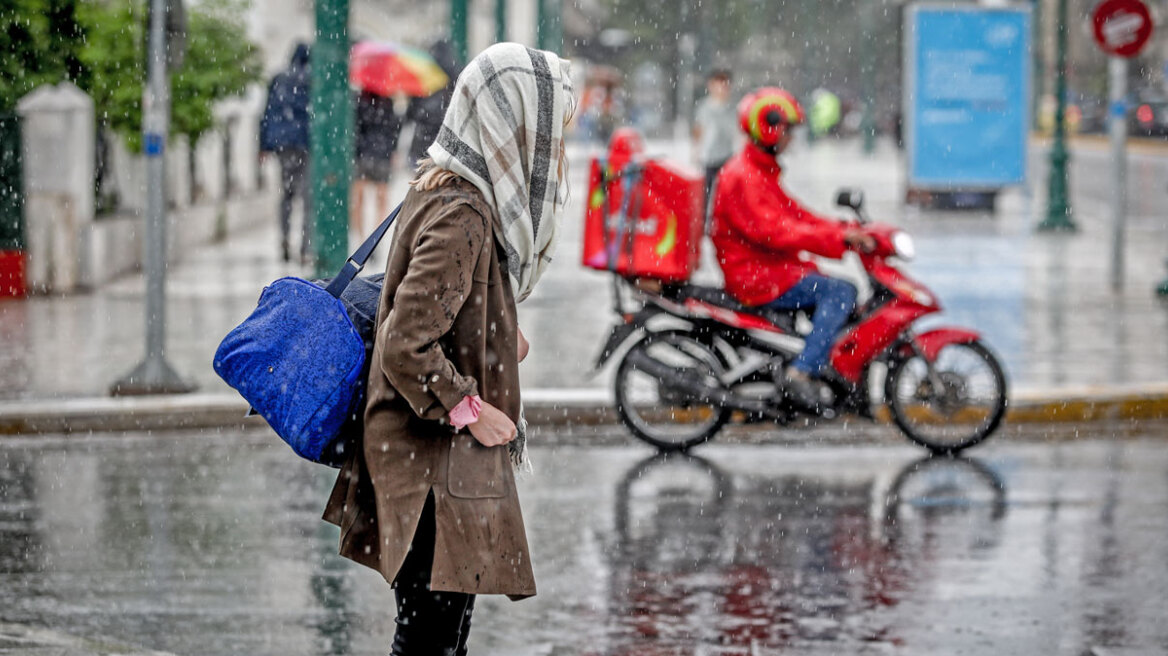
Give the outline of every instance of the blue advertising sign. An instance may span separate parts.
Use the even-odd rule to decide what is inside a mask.
[[[911,7],[906,17],[904,107],[908,157],[908,182],[911,189],[964,190],[992,189],[1025,182],[1029,125],[1031,61],[1031,20],[1029,8],[990,8],[974,6],[940,6],[920,5]]]

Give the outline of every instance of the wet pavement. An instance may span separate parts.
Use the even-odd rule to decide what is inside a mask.
[[[1130,166],[1131,215],[1128,242],[1128,285],[1122,294],[1113,294],[1107,284],[1109,217],[1105,148],[1080,144],[1073,149],[1072,190],[1080,232],[1072,235],[1039,234],[1032,229],[1044,209],[1045,148],[1033,147],[1031,165],[1034,193],[1016,189],[1002,195],[996,214],[925,212],[902,207],[902,156],[885,142],[871,158],[861,154],[858,142],[822,142],[812,149],[800,144],[785,156],[787,188],[811,207],[839,217],[842,213],[830,205],[836,188],[850,184],[865,189],[873,218],[903,225],[916,236],[918,257],[908,270],[935,291],[947,309],[938,320],[976,327],[1002,357],[1014,391],[1168,382],[1168,304],[1155,298],[1153,288],[1168,272],[1163,263],[1168,254],[1168,225],[1162,209],[1168,205],[1168,148],[1132,151]],[[0,302],[0,400],[104,396],[109,386],[142,358],[144,326],[141,276],[127,276],[88,294]],[[581,215],[588,150],[575,145],[569,150],[574,184],[557,257],[531,299],[520,306],[520,322],[532,342],[532,353],[521,373],[525,387],[568,398],[562,390],[584,390],[583,398],[595,398],[610,388],[610,375],[592,376],[591,363],[612,320],[609,277],[580,267]],[[301,274],[300,267],[278,263],[274,219],[269,228],[230,236],[227,242],[193,249],[169,270],[168,341],[170,362],[204,392],[230,392],[210,368],[212,354],[222,336],[250,312],[263,285],[282,275]],[[685,162],[689,147],[669,142],[650,142],[650,153]],[[717,285],[720,279],[707,242],[697,281]],[[394,197],[404,194],[404,177],[397,176]],[[376,255],[367,270],[381,269],[384,259]]]
[[[832,654],[1168,654],[1168,456],[1157,427],[1128,427],[1121,441],[1099,426],[1075,443],[994,439],[964,459],[921,460],[921,451],[902,445],[793,446],[713,444],[697,451],[701,457],[660,459],[639,446],[539,445],[532,454],[538,472],[520,483],[540,594],[517,604],[493,596],[479,600],[472,630],[472,655]],[[334,473],[298,459],[266,431],[64,438],[19,438],[0,441],[0,654],[94,654],[271,655],[385,654],[392,634],[393,596],[377,574],[336,557],[337,530],[318,519]]]

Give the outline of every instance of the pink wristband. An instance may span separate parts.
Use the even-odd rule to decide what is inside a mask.
[[[460,430],[464,427],[477,421],[483,404],[479,395],[465,396],[462,401],[449,412],[449,422],[456,430]]]

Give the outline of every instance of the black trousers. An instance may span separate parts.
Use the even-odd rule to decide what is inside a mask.
[[[394,582],[397,605],[396,631],[392,645],[391,656],[464,656],[467,652],[467,644],[475,596],[462,593],[430,591],[430,584],[436,531],[435,524],[434,498],[432,492],[427,499],[409,552]]]
[[[713,193],[717,176],[725,161],[712,165],[705,166],[705,230],[706,234],[710,234],[712,213],[713,207]]]
[[[295,199],[300,198],[303,207],[301,229],[300,252],[303,257],[310,253],[313,221],[310,184],[308,178],[309,151],[299,148],[281,148],[276,151],[281,170],[281,193],[279,211],[281,237],[285,252],[288,248],[291,229],[291,217]]]

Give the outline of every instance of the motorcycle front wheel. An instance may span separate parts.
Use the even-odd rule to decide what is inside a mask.
[[[717,397],[723,388],[719,377],[726,371],[722,359],[710,348],[685,331],[675,330],[649,334],[631,347],[617,369],[614,385],[616,408],[622,421],[636,437],[663,451],[684,451],[707,441],[717,434],[730,418],[731,410],[717,402]]]
[[[930,377],[924,358],[914,356],[893,364],[886,382],[885,400],[896,424],[909,439],[938,454],[954,454],[980,443],[997,429],[1005,415],[1007,401],[1005,375],[995,356],[980,342],[948,345],[941,349],[934,365],[935,377]]]

